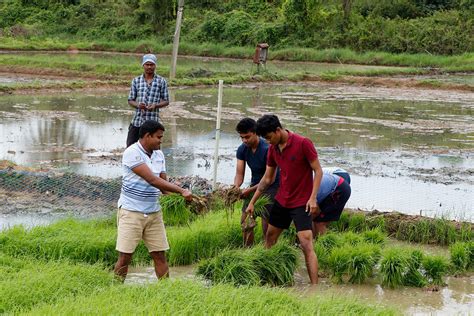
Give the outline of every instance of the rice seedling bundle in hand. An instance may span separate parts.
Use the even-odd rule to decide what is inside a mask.
[[[292,284],[294,280],[293,276],[297,266],[298,251],[284,242],[280,242],[269,249],[264,249],[263,245],[258,245],[252,248],[248,249],[226,250],[214,258],[203,261],[198,266],[197,274],[215,283],[230,283],[236,285],[263,285],[282,286]]]
[[[186,202],[185,198],[179,194],[173,193],[171,194],[166,194],[161,196],[160,201],[161,207],[163,214],[163,219],[167,225],[184,225],[190,222],[195,219],[195,214],[191,213],[190,209]]]
[[[260,196],[257,200],[254,205],[254,211],[252,216],[251,217],[248,213],[247,215],[242,223],[242,230],[244,231],[248,231],[253,230],[253,229],[256,225],[255,217],[262,217],[268,218],[269,215],[266,206],[271,203],[271,198],[266,195],[265,194]],[[251,198],[250,196],[247,200],[249,201]]]

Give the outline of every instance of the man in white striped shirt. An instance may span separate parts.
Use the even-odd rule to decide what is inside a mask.
[[[124,152],[122,160],[123,173],[121,194],[118,203],[117,223],[118,231],[116,249],[120,254],[114,270],[119,277],[125,279],[132,256],[138,243],[143,239],[154,262],[156,274],[158,278],[168,277],[169,273],[165,252],[169,247],[164,226],[159,198],[162,193],[179,193],[188,201],[192,199],[191,192],[167,181],[164,155],[160,148],[165,129],[161,123],[153,120],[148,120],[143,123],[139,131],[139,141],[127,148]]]

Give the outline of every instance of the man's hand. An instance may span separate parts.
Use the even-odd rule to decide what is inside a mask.
[[[151,111],[156,109],[157,107],[158,109],[158,104],[150,104],[145,108],[149,111]]]
[[[306,211],[308,214],[308,216],[316,214],[319,207],[315,199],[310,198],[307,203],[306,206]]]
[[[146,110],[147,108],[146,104],[143,102],[142,102],[137,105],[137,109],[141,110],[142,112]]]
[[[253,217],[254,209],[254,205],[250,203],[249,204],[245,211],[249,216]]]
[[[240,198],[243,199],[247,198],[252,192],[253,191],[249,188],[247,188],[241,191],[241,193]]]
[[[193,197],[192,193],[186,189],[180,194],[185,198],[185,200],[190,202],[191,200],[192,202],[192,197]]]

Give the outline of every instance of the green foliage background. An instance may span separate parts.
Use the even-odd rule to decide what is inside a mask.
[[[474,0],[250,0],[186,0],[181,37],[185,43],[218,43],[228,46],[243,46],[252,47],[259,42],[266,42],[276,48],[305,47],[318,49],[337,48],[347,48],[357,51],[382,51],[394,53],[422,53],[448,55],[474,52]],[[0,38],[45,39],[104,41],[122,42],[127,41],[154,40],[166,44],[171,42],[174,31],[178,0],[5,0],[0,3]]]

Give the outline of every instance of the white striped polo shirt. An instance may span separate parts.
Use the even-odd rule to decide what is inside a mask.
[[[152,213],[162,210],[158,200],[162,192],[151,185],[131,170],[140,165],[145,163],[158,178],[161,173],[166,172],[164,153],[160,150],[154,150],[150,158],[139,141],[126,149],[123,154],[122,161],[123,176],[122,177],[122,187],[120,197],[118,202],[118,206],[131,211],[135,211],[143,213]]]

